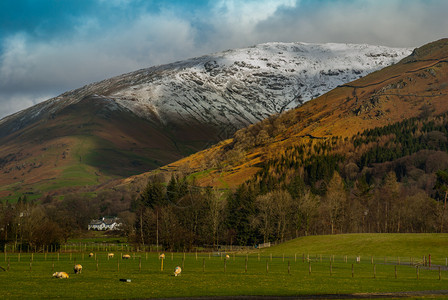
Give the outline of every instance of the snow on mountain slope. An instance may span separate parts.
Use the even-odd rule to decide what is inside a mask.
[[[76,103],[90,95],[97,95],[109,100],[108,110],[124,109],[163,125],[172,124],[208,124],[222,128],[231,133],[237,129],[260,120],[272,114],[293,108],[338,86],[397,62],[411,53],[412,49],[350,44],[269,43],[242,49],[230,50],[174,63],[140,70],[112,78],[71,91],[26,110],[0,120],[0,126],[9,124],[7,132],[18,130],[37,119],[55,114],[68,105]],[[5,135],[4,128],[0,135]]]

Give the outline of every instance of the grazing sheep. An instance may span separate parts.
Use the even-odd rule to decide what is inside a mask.
[[[77,263],[74,267],[74,273],[77,274],[82,272],[82,265],[78,264]]]
[[[89,257],[93,257],[95,255],[93,253],[89,253]]]
[[[122,259],[129,259],[132,257],[128,254],[124,254],[123,256],[122,254]]]
[[[180,276],[180,274],[182,271],[181,267],[177,266],[174,271],[174,276]]]
[[[55,272],[53,275],[53,277],[62,279],[66,279],[70,277],[69,276],[66,272]]]
[[[225,257],[226,260],[230,259],[230,257],[231,256],[227,255]]]
[[[165,254],[163,253],[159,255],[159,259],[164,259],[165,258]]]
[[[108,253],[108,258],[113,258],[114,257],[114,253]]]

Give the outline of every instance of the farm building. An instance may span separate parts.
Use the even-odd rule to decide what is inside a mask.
[[[115,217],[102,217],[104,218],[93,220],[92,219],[88,225],[88,230],[102,230],[100,231],[107,230],[118,230],[121,225],[120,219]]]

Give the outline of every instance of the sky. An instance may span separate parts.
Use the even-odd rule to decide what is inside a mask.
[[[173,0],[169,1],[155,0],[0,0],[0,118],[4,117],[67,91],[114,76],[140,69],[234,48],[241,48],[265,42],[358,43],[396,47],[416,47],[447,36],[448,24],[448,1],[444,0],[218,0]]]

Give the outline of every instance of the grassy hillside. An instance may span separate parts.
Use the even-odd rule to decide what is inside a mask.
[[[83,187],[101,184],[109,180],[138,174],[161,166],[202,149],[215,134],[205,125],[201,128],[187,127],[188,134],[181,136],[174,130],[135,116],[127,111],[108,109],[108,103],[94,97],[89,97],[54,114],[48,119],[42,119],[12,134],[0,137],[0,199],[15,201],[21,195],[26,194],[28,198],[37,198],[50,192],[53,194],[66,193]]]
[[[339,235],[309,236],[295,239],[270,248],[266,248],[261,250],[262,255],[269,255],[280,256],[285,255],[292,258],[295,254],[300,256],[310,254],[335,255],[340,257],[344,255],[348,255],[352,256],[359,255],[369,259],[373,256],[380,258],[385,256],[396,259],[398,256],[407,260],[411,257],[421,259],[421,257],[430,255],[434,258],[438,259],[439,263],[445,263],[445,258],[448,257],[448,234],[343,234]]]

